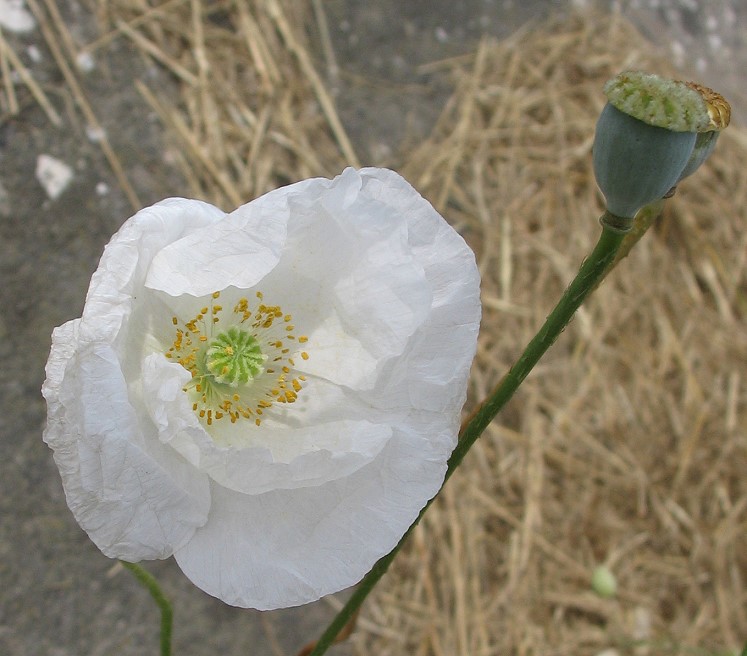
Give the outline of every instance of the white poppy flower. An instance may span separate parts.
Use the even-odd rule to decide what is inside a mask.
[[[174,556],[184,573],[200,588],[234,606],[268,609],[304,604],[357,583],[378,559],[391,550],[441,484],[455,441],[480,319],[479,278],[472,253],[462,239],[410,185],[394,172],[372,168],[346,171],[333,180],[312,179],[273,191],[228,214],[200,201],[170,198],[135,214],[112,238],[92,279],[82,317],[55,329],[43,392],[49,408],[45,440],[54,451],[68,503],[80,525],[107,556],[133,561]]]

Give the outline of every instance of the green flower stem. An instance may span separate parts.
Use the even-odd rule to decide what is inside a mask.
[[[476,440],[512,396],[523,380],[564,329],[578,308],[616,263],[616,256],[630,226],[620,225],[618,219],[605,214],[601,217],[602,233],[596,246],[590,255],[583,263],[578,273],[538,333],[530,342],[516,363],[463,426],[458,444],[449,460],[444,482],[448,480]],[[379,560],[364,578],[348,601],[322,635],[314,648],[307,656],[322,656],[334,642],[337,635],[349,622],[366,597],[384,574],[401,547],[433,501],[432,498],[421,511],[417,519],[393,550]]]
[[[661,199],[642,208],[636,215],[632,229],[626,235],[610,267],[610,270],[629,254],[634,245],[638,242],[661,214],[665,204],[665,199]]]
[[[463,429],[459,442],[450,459],[446,479],[452,472],[457,467],[476,440],[504,406],[539,360],[554,342],[569,322],[576,311],[587,297],[596,287],[615,263],[615,257],[627,233],[607,226],[602,216],[602,233],[593,251],[582,264],[577,274],[539,331],[529,343],[518,360],[483,403],[479,406]]]
[[[161,656],[170,656],[171,652],[171,641],[173,617],[173,612],[171,604],[162,591],[155,577],[138,564],[124,561],[120,561],[122,565],[132,573],[141,585],[149,591],[159,608],[161,612],[160,647]]]

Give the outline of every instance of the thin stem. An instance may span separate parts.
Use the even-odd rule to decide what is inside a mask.
[[[539,331],[529,343],[517,361],[482,404],[477,409],[464,427],[458,444],[451,456],[446,476],[447,480],[476,440],[504,406],[538,361],[555,341],[583,302],[613,266],[616,254],[624,238],[626,233],[612,229],[604,223],[602,233],[593,251],[582,264],[577,274]]]
[[[591,254],[582,264],[577,275],[566,290],[538,333],[529,343],[519,359],[463,426],[457,446],[449,459],[444,483],[448,480],[476,440],[504,406],[541,357],[559,336],[578,308],[616,263],[615,257],[627,232],[619,226],[610,225],[606,214],[599,220],[602,224],[602,233],[597,244]],[[432,498],[421,511],[416,520],[393,550],[379,560],[364,578],[348,601],[322,635],[309,656],[322,656],[333,643],[337,635],[345,626],[386,571],[403,544],[419,522],[433,500]]]
[[[160,647],[161,656],[170,656],[171,652],[171,639],[173,619],[173,612],[171,604],[162,591],[155,577],[146,570],[137,564],[124,561],[120,561],[122,565],[132,573],[141,585],[148,590],[158,606],[161,612]]]

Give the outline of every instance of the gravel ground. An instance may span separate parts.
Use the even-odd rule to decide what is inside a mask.
[[[68,512],[51,454],[40,439],[46,411],[39,393],[52,327],[80,314],[86,288],[106,240],[131,213],[130,205],[81,115],[45,43],[39,26],[18,33],[13,1],[0,2],[2,33],[52,101],[61,122],[57,127],[30,97],[14,117],[0,106],[0,357],[4,371],[0,385],[0,651],[7,656],[156,653],[156,619],[150,601],[133,580],[97,551]],[[425,135],[440,110],[448,88],[418,66],[471,50],[482,34],[505,36],[529,20],[535,20],[572,3],[541,1],[453,0],[328,0],[325,4],[337,63],[344,74],[330,81],[343,120],[364,163],[390,162],[401,148]],[[652,0],[617,4],[679,66],[693,70],[701,80],[734,99],[736,119],[744,125],[744,71],[747,64],[747,4],[740,0]],[[184,181],[162,158],[162,130],[132,86],[135,78],[148,77],[167,90],[172,81],[141,59],[122,39],[111,46],[84,78],[86,92],[142,204],[184,192]],[[177,604],[176,654],[293,654],[333,612],[325,601],[306,608],[267,614],[230,609],[189,585],[171,560],[150,565]],[[85,44],[97,36],[95,19],[86,5],[72,0],[56,2],[74,38]],[[45,180],[59,180],[67,168],[73,177],[57,196],[36,177],[40,154],[55,158]],[[280,645],[273,649],[272,632]]]

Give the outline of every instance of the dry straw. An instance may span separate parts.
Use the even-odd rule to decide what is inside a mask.
[[[358,638],[361,653],[469,656],[496,654],[597,654],[608,648],[619,654],[714,654],[736,649],[747,636],[747,267],[747,153],[744,132],[735,127],[722,138],[713,160],[681,188],[658,225],[612,275],[551,350],[449,484],[361,618],[367,633]],[[476,250],[483,277],[484,318],[471,398],[483,398],[540,324],[596,238],[602,206],[591,172],[591,146],[595,121],[603,105],[602,83],[620,70],[637,67],[667,74],[667,65],[643,55],[651,47],[620,17],[590,15],[528,27],[503,43],[483,42],[473,57],[443,64],[460,81],[429,141],[407,157],[404,173],[459,227]],[[589,587],[592,571],[605,563],[618,579],[618,595],[612,599],[598,598]]]
[[[190,194],[229,210],[279,185],[310,176],[336,174],[345,163],[360,164],[307,47],[304,29],[312,14],[306,3],[271,0],[260,2],[209,2],[201,0],[171,0],[155,7],[145,2],[126,0],[101,0],[98,5],[101,20],[113,30],[88,46],[89,53],[107,45],[112,39],[126,37],[147,58],[170,71],[180,84],[178,99],[138,81],[137,89],[169,131],[171,153],[188,182]]]

